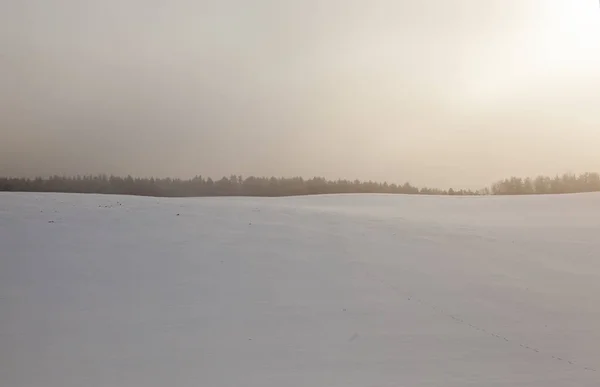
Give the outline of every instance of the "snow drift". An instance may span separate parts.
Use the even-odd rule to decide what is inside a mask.
[[[151,386],[312,386],[598,386],[600,374],[600,194],[517,197],[452,197],[353,195],[286,198],[217,198],[175,199],[94,195],[1,193],[0,202],[0,384],[13,387]]]

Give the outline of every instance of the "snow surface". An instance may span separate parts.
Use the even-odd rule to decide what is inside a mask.
[[[90,195],[1,193],[0,198],[0,385],[8,387],[299,386],[537,386],[600,386],[600,194],[522,197],[450,197],[353,195],[288,198],[211,198],[177,199]]]

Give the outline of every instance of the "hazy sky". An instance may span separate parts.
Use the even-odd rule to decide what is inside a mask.
[[[52,0],[0,0],[0,175],[27,175],[104,173],[190,177],[197,174],[216,177],[230,174],[338,177],[411,182],[418,185],[479,187],[505,176],[600,171],[600,3],[596,0]]]

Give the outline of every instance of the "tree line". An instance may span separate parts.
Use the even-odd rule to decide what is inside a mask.
[[[475,195],[480,193],[470,190],[444,190],[424,187],[419,189],[407,182],[401,185],[354,180],[330,180],[320,177],[305,179],[301,177],[286,178],[246,177],[234,175],[216,180],[199,176],[189,179],[161,178],[141,178],[99,175],[70,177],[54,176],[47,178],[0,178],[0,191],[37,192],[91,193],[108,194],[120,194],[165,197],[231,196],[263,196],[268,197],[325,194],[366,193],[446,195]]]
[[[578,175],[568,173],[561,176],[556,176],[552,178],[547,176],[539,176],[535,178],[525,178],[513,177],[494,183],[491,188],[491,193],[497,195],[517,195],[540,194],[562,194],[571,193],[594,192],[600,191],[600,174],[588,172]]]
[[[441,195],[515,195],[538,194],[556,194],[600,191],[600,175],[596,173],[585,173],[580,175],[568,174],[553,177],[541,176],[534,178],[525,178],[513,177],[496,182],[490,187],[479,190],[420,188],[414,186],[409,183],[393,184],[354,180],[330,180],[320,177],[305,179],[301,177],[286,178],[246,177],[234,175],[216,180],[199,176],[189,179],[159,178],[141,178],[100,175],[72,176],[54,176],[46,178],[18,178],[0,177],[0,191],[116,194],[165,197],[237,196],[262,196],[266,197],[356,193],[406,194]]]

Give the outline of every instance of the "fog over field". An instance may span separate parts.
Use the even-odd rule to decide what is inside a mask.
[[[66,194],[0,193],[0,384],[13,387],[118,387],[209,386],[220,387],[341,386],[517,386],[540,387],[597,386],[600,379],[600,239],[600,194],[517,197],[454,197],[370,195],[343,195],[276,198],[163,198]]]
[[[1,0],[0,9],[0,387],[599,387],[600,383],[600,173],[600,70],[600,10],[598,0],[24,0]]]
[[[476,189],[506,177],[597,170],[600,163],[600,71],[600,8],[597,0],[159,0],[2,0],[0,10],[0,176],[28,176],[100,174],[190,178],[198,174],[220,178],[231,174],[262,176],[319,176],[432,186]]]

